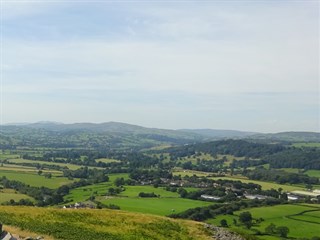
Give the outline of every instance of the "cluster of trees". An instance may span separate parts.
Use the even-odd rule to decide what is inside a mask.
[[[158,195],[153,192],[149,193],[141,192],[138,194],[139,197],[144,198],[153,198],[160,197],[160,195]]]
[[[296,168],[308,170],[311,169],[320,169],[320,149],[318,148],[296,148],[292,147],[283,151],[273,154],[264,157],[264,161],[268,162],[272,168]]]
[[[142,169],[136,168],[138,169],[132,169],[129,175],[130,178],[135,180],[138,181],[150,181],[152,182],[157,180],[158,179],[163,178],[172,179],[173,177],[172,173],[169,171],[161,169],[152,169],[150,170],[146,169]]]
[[[286,238],[289,232],[289,228],[285,226],[278,226],[278,227],[274,224],[272,223],[268,225],[265,229],[266,234],[273,235],[280,235],[278,236]]]
[[[4,188],[16,189],[15,190],[23,194],[25,194],[32,197],[37,201],[36,205],[38,206],[42,206],[58,204],[62,202],[63,202],[63,195],[60,188],[59,188],[55,190],[44,187],[34,187],[18,181],[12,180],[8,180],[4,175],[0,180],[1,186],[2,184]],[[25,202],[28,204],[29,206],[29,202]],[[19,202],[22,203],[24,202]]]
[[[282,184],[288,183],[291,184],[296,184],[300,183],[307,184],[319,184],[319,178],[314,177],[310,177],[306,175],[302,174],[294,173],[290,173],[280,170],[270,169],[270,170],[260,167],[254,170],[248,171],[245,174],[248,178],[253,180],[270,181]]]
[[[202,221],[206,220],[210,218],[213,218],[219,215],[229,214],[233,214],[234,211],[237,211],[241,209],[248,208],[264,206],[270,206],[284,203],[284,201],[280,199],[266,199],[261,201],[257,200],[246,200],[227,202],[223,203],[219,203],[212,205],[204,207],[192,208],[180,213],[177,213],[169,215],[169,217],[176,218],[180,218],[189,219],[197,221]]]
[[[211,161],[205,160],[198,160],[196,164],[192,164],[192,162],[190,161],[185,162],[181,165],[183,169],[194,170],[198,171],[215,172],[221,171],[224,168],[223,163],[226,161],[222,159],[220,160]]]
[[[81,178],[89,180],[93,183],[105,182],[109,180],[108,175],[107,177],[107,172],[106,170],[90,169],[87,167],[82,167],[76,170],[64,170],[63,173],[64,176],[72,179],[75,178]]]
[[[264,144],[251,142],[243,140],[224,140],[222,141],[217,141],[184,146],[182,147],[177,147],[166,150],[170,155],[171,159],[178,159],[178,158],[191,156],[197,153],[197,152],[201,152],[211,154],[214,158],[218,154],[228,155],[229,154],[238,157],[259,158],[285,150],[285,147],[279,144]]]

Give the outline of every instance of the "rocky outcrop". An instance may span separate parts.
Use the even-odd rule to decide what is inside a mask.
[[[213,231],[213,238],[216,240],[245,240],[244,238],[237,234],[229,231],[227,229],[219,227],[209,224],[205,224],[205,228],[209,229]]]

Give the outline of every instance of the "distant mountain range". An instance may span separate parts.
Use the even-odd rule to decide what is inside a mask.
[[[320,142],[320,133],[312,132],[286,132],[271,134],[265,134],[254,132],[250,132],[231,130],[201,129],[185,129],[173,130],[152,128],[148,128],[140,126],[117,122],[95,123],[80,123],[66,124],[55,122],[39,122],[35,123],[23,123],[2,125],[0,132],[0,144],[5,138],[8,143],[27,144],[35,143],[39,145],[43,142],[47,142],[47,145],[59,145],[73,147],[77,146],[88,147],[104,145],[111,147],[149,147],[166,144],[170,145],[194,143],[225,139],[251,139],[257,141],[278,141],[301,142]]]

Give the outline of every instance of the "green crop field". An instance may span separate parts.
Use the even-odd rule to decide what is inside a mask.
[[[204,229],[203,224],[190,221],[176,220],[158,216],[154,216],[113,210],[71,209],[38,208],[28,207],[16,207],[0,206],[0,220],[4,225],[5,230],[8,224],[9,225],[35,233],[49,235],[55,239],[68,240],[81,240],[85,239],[104,240],[144,240],[149,239],[166,240],[170,239],[175,240],[208,240],[213,238]]]
[[[106,197],[98,199],[105,204],[114,204],[118,206],[123,210],[134,212],[146,213],[165,216],[166,215],[173,213],[181,212],[191,208],[201,207],[206,206],[212,204],[212,203],[201,201],[187,199],[179,198],[154,198],[122,197],[117,197],[105,198]]]
[[[73,181],[61,176],[52,176],[52,178],[46,178],[43,176],[41,176],[36,173],[11,171],[3,170],[0,169],[0,177],[5,176],[10,180],[15,180],[28,184],[32,186],[39,187],[43,186],[54,189],[66,184],[73,182]]]
[[[240,211],[234,212],[234,215],[228,215],[218,216],[217,218],[209,220],[208,222],[213,224],[220,225],[220,221],[223,219],[226,219],[231,229],[248,233],[253,234],[255,229],[264,232],[266,227],[271,223],[275,224],[277,226],[285,226],[289,228],[289,232],[288,237],[296,238],[300,238],[305,237],[310,238],[314,236],[320,236],[320,204],[310,205],[289,204],[287,205],[280,205],[269,207],[264,207],[248,209]],[[252,214],[253,218],[262,218],[265,220],[258,225],[256,223],[251,230],[244,229],[243,226],[235,226],[233,223],[233,219],[237,220],[240,213],[245,211],[248,211]],[[279,239],[269,236],[262,236],[258,239]],[[306,211],[312,211],[310,212],[304,212]]]
[[[12,199],[17,202],[18,201],[22,199],[28,199],[33,201],[34,199],[29,196],[28,196],[24,194],[17,193],[15,190],[11,189],[1,189],[0,192],[0,204],[4,202],[9,201]]]

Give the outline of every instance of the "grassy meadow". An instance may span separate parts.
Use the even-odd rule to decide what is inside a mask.
[[[39,187],[43,186],[54,189],[66,184],[73,182],[75,180],[70,180],[67,178],[61,176],[53,175],[52,178],[45,178],[45,176],[38,175],[36,172],[22,172],[14,170],[2,170],[0,167],[0,177],[4,176],[8,178],[10,180],[16,180],[22,182],[31,186]]]
[[[87,200],[91,195],[105,196],[107,192],[109,187],[115,187],[114,182],[116,178],[121,178],[128,179],[129,175],[125,173],[121,173],[117,174],[112,174],[108,175],[110,181],[106,182],[100,183],[87,186],[81,187],[74,189],[72,189],[68,195],[63,198],[73,203],[75,202],[79,202]]]
[[[0,189],[0,204],[11,200],[12,199],[17,202],[22,199],[28,199],[32,201],[34,200],[34,199],[27,195],[19,193],[12,189]]]
[[[128,197],[104,197],[99,199],[102,203],[107,204],[114,204],[118,206],[123,210],[132,212],[136,212],[145,213],[163,216],[184,211],[190,208],[202,207],[204,206],[211,205],[212,203],[201,201],[179,198],[171,198],[173,197],[165,198],[150,198]]]
[[[0,206],[0,220],[6,229],[6,225],[13,226],[17,228],[30,231],[39,234],[47,234],[55,239],[68,240],[81,240],[85,239],[106,240],[138,240],[150,239],[165,240],[169,239],[176,240],[207,240],[212,239],[208,232],[204,229],[203,224],[195,222],[169,219],[163,217],[132,213],[114,210],[64,209],[44,208]]]
[[[320,204],[309,205],[291,204],[285,205],[280,205],[268,207],[261,207],[257,208],[247,209],[240,211],[234,212],[234,215],[225,215],[219,216],[214,219],[208,220],[208,222],[213,224],[220,225],[220,221],[223,219],[227,220],[229,227],[233,230],[250,234],[254,234],[255,230],[262,232],[264,232],[266,227],[271,223],[275,224],[277,226],[285,226],[289,228],[289,232],[288,237],[295,238],[302,238],[304,237],[311,238],[315,236],[320,236]],[[259,224],[255,224],[250,230],[246,229],[242,226],[237,226],[233,224],[233,219],[236,219],[239,223],[238,218],[239,214],[245,211],[249,211],[255,219],[262,218],[265,220]],[[259,239],[279,239],[279,237],[270,236],[266,235],[267,236],[259,236]]]
[[[45,161],[30,160],[18,158],[15,159],[10,159],[9,162],[12,163],[16,164],[27,163],[34,163],[43,164],[54,165],[62,167],[66,167],[71,170],[76,170],[84,166],[72,164],[66,163],[53,162]],[[93,168],[101,169],[103,168],[95,167],[87,167],[92,169]]]

